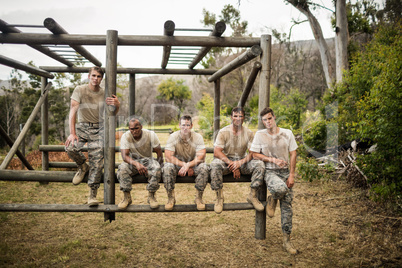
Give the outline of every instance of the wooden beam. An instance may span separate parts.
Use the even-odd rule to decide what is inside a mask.
[[[30,44],[27,45],[52,58],[68,66],[72,66],[75,65],[71,62],[58,55],[58,54],[52,51],[48,48],[47,47],[43,47],[40,45],[28,45]],[[21,31],[16,28],[13,27],[8,25],[6,22],[0,19],[0,30],[4,33],[21,33]]]
[[[41,107],[41,142],[44,146],[48,144],[49,136],[49,105],[48,98],[46,97]],[[49,170],[49,154],[50,153],[42,151],[42,170]],[[46,89],[47,83],[48,83],[47,78],[42,77],[41,80],[41,93],[43,94]]]
[[[0,126],[0,136],[2,136],[2,137],[10,147],[11,149],[14,143],[11,139],[7,134],[5,130]],[[30,164],[22,153],[17,149],[16,154],[25,166],[26,167],[30,170],[34,170],[34,169]]]
[[[28,181],[51,182],[64,182],[71,183],[76,171],[55,171],[23,170],[8,170],[0,170],[0,181]],[[238,179],[234,179],[232,174],[223,176],[223,183],[232,183],[251,182],[251,175],[243,175]],[[194,184],[194,177],[187,176],[183,177],[177,176],[176,183],[187,183]],[[148,183],[148,179],[141,175],[135,175],[133,179],[133,183]],[[119,183],[114,175],[114,183]],[[87,175],[83,181],[83,182],[87,182]],[[101,182],[105,182],[104,181],[102,176]],[[210,183],[210,177],[209,180]]]
[[[271,35],[261,35],[261,46],[262,50],[261,61],[262,67],[260,72],[259,89],[259,94],[258,115],[265,107],[269,107],[270,103],[270,86],[271,64]],[[263,130],[264,126],[259,115],[258,124],[258,128]]]
[[[215,81],[214,82],[214,112],[213,131],[213,139],[215,142],[215,140],[220,128],[220,84],[220,80],[219,78]]]
[[[63,145],[39,145],[39,150],[42,151],[63,152],[65,152],[65,146]],[[206,147],[206,152],[209,153],[213,153],[213,147]],[[114,146],[115,152],[120,152],[120,147],[118,146]],[[87,152],[87,148],[88,149],[85,145],[82,149],[83,152]],[[164,152],[164,147],[162,147],[162,151]]]
[[[213,47],[209,46],[207,47],[202,47],[189,65],[188,64],[189,69],[193,69],[204,57],[211,49]],[[216,23],[214,28],[212,32],[211,32],[209,36],[212,36],[219,37],[223,34],[226,29],[226,24],[222,21]]]
[[[0,170],[3,170],[7,168],[17,150],[21,143],[23,138],[24,138],[40,109],[42,104],[46,98],[50,89],[52,85],[53,84],[49,82],[44,91],[40,97],[37,103],[27,121],[25,124],[23,129],[17,138],[15,142],[0,166]]]
[[[261,63],[257,61],[258,62],[254,62],[253,68],[247,81],[241,97],[238,103],[239,108],[240,107],[244,107],[245,104],[247,100],[253,86],[256,78],[261,68]]]
[[[203,69],[170,69],[148,68],[117,68],[117,73],[124,74],[167,74],[190,75],[210,75],[214,74],[217,70]],[[87,73],[89,68],[85,67],[69,67],[43,66],[39,67],[44,70],[49,72],[72,73]]]
[[[168,63],[170,55],[171,50],[171,46],[170,45],[166,45],[164,46],[163,47],[163,51],[161,67],[163,69],[165,69]],[[175,24],[173,21],[169,20],[164,23],[164,35],[167,36],[174,36]]]
[[[261,54],[262,51],[260,47],[261,46],[255,45],[249,49],[245,52],[219,70],[210,77],[208,79],[209,82],[212,82],[221,77],[234,70],[244,64],[248,62]]]
[[[174,46],[195,46],[230,47],[249,47],[260,44],[260,38],[246,37],[222,37],[200,36],[153,36],[119,35],[118,42],[120,46],[163,46],[167,45]],[[0,43],[9,44],[48,44],[81,45],[106,45],[106,35],[89,35],[67,34],[61,34],[56,36],[52,34],[24,33],[12,33],[4,34],[0,34]]]
[[[140,205],[132,204],[128,206],[126,210],[119,210],[117,205],[99,205],[94,207],[90,207],[87,205],[63,204],[0,204],[0,211],[3,212],[7,211],[10,212],[102,212],[106,213],[125,212],[162,212],[166,213],[177,212],[203,212],[214,211],[214,204],[206,204],[206,209],[203,211],[198,211],[195,204],[176,204],[172,211],[165,211],[164,206],[160,206],[155,209],[151,209],[149,205]],[[254,210],[252,204],[246,203],[224,203],[223,208],[224,211],[247,210]]]
[[[115,132],[116,124],[115,107],[105,105],[104,130],[104,204],[115,204]],[[116,95],[117,62],[118,32],[114,30],[107,30],[106,55],[106,77],[105,98]],[[115,220],[115,213],[104,213],[104,220],[110,222]]]
[[[44,77],[53,79],[54,77],[54,75],[48,72],[43,70],[15,60],[4,56],[2,55],[0,55],[0,64],[1,64],[17,69],[25,71],[32,74],[38,75]]]
[[[59,34],[68,34],[68,32],[62,27],[52,18],[46,18],[43,23],[46,28],[54,34],[58,35]],[[97,66],[101,66],[102,64],[99,60],[94,57],[90,52],[80,45],[71,45],[71,49],[72,48],[77,52],[95,65]]]
[[[130,73],[129,76],[129,117],[134,116],[135,114],[135,77],[135,73]]]

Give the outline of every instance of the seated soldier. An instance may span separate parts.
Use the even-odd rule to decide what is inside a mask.
[[[180,130],[171,134],[167,142],[165,149],[165,154],[166,162],[163,168],[163,177],[164,185],[167,191],[168,201],[165,206],[165,210],[172,210],[175,204],[175,188],[176,176],[196,176],[195,181],[195,187],[197,191],[195,202],[197,206],[197,210],[205,210],[205,205],[202,200],[203,192],[208,182],[209,173],[209,169],[208,165],[204,163],[206,152],[203,137],[199,134],[191,130],[193,126],[191,117],[187,115],[180,117],[179,124]]]
[[[163,163],[163,157],[159,139],[153,131],[142,129],[142,124],[138,118],[132,118],[129,122],[129,130],[122,135],[120,148],[122,157],[124,162],[119,165],[117,173],[117,177],[120,183],[120,189],[124,194],[124,198],[118,205],[118,209],[126,209],[132,202],[130,191],[132,190],[132,180],[134,175],[139,174],[147,177],[148,183],[146,188],[148,191],[148,202],[151,208],[158,208],[159,206],[155,196],[156,191],[160,188],[159,184],[161,176],[161,166]],[[153,151],[157,153],[157,162],[152,156]]]
[[[222,212],[224,200],[222,188],[223,188],[223,176],[232,173],[234,178],[239,179],[241,174],[251,174],[251,190],[247,200],[249,203],[253,204],[254,208],[259,211],[263,211],[264,207],[258,199],[257,196],[257,192],[259,188],[263,183],[263,179],[265,168],[265,166],[263,162],[259,160],[254,160],[251,153],[247,154],[247,151],[253,139],[253,132],[244,126],[243,127],[244,117],[244,110],[240,107],[235,107],[232,111],[231,116],[232,124],[225,127],[220,130],[216,138],[214,145],[214,160],[210,163],[211,171],[211,190],[216,191],[217,197],[214,210],[218,214]]]

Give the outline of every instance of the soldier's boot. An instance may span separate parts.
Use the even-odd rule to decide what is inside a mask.
[[[124,194],[123,199],[118,205],[118,209],[121,210],[123,210],[127,208],[132,202],[131,193],[129,192],[124,191],[123,194]]]
[[[167,203],[165,205],[165,210],[169,211],[173,210],[173,208],[175,204],[175,194],[174,190],[170,190],[172,191],[167,191],[168,199]]]
[[[153,192],[148,192],[148,199],[147,201],[149,205],[150,203],[150,207],[153,209],[155,209],[159,207],[159,203],[157,202],[155,194],[157,193]]]
[[[251,203],[256,210],[262,212],[260,211],[264,211],[264,207],[260,201],[258,200],[257,196],[257,192],[258,190],[254,188],[251,188],[251,190],[247,198],[248,203]]]
[[[84,178],[86,173],[89,171],[89,167],[87,163],[85,161],[84,163],[78,166],[78,170],[74,177],[72,181],[73,184],[76,185],[80,184]]]
[[[203,193],[203,191],[201,191],[197,190],[195,201],[195,203],[197,206],[197,210],[205,210],[205,204],[202,199]]]
[[[97,193],[97,189],[94,189],[90,188],[89,191],[88,204],[91,208],[93,206],[97,206],[99,205],[99,201],[96,199]]]
[[[217,198],[215,203],[214,208],[215,213],[220,214],[223,210],[224,197],[223,194],[223,189],[220,189],[216,191]]]
[[[283,233],[283,246],[285,250],[289,253],[294,255],[297,254],[298,251],[294,248],[290,240],[290,234]]]
[[[274,215],[277,204],[277,202],[278,200],[273,198],[271,194],[269,197],[268,195],[267,201],[266,212],[268,216],[272,218]]]

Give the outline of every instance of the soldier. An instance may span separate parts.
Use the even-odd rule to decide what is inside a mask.
[[[269,217],[273,217],[278,199],[280,203],[281,213],[281,221],[283,236],[283,245],[286,251],[292,254],[296,254],[297,250],[293,246],[290,241],[290,236],[292,229],[292,210],[293,190],[297,155],[296,150],[298,146],[291,130],[277,127],[273,110],[267,107],[262,110],[260,114],[265,129],[257,131],[250,149],[253,153],[254,159],[265,161],[266,169],[264,177],[268,189],[271,194],[267,200],[266,212]]]
[[[251,190],[249,195],[247,201],[252,204],[257,211],[264,211],[264,207],[258,199],[257,196],[257,192],[259,188],[263,183],[263,177],[265,169],[265,166],[263,162],[259,160],[253,160],[251,152],[247,154],[247,151],[253,139],[253,132],[244,126],[243,125],[245,113],[242,107],[235,107],[232,111],[231,116],[232,124],[223,128],[219,131],[214,144],[214,159],[211,163],[211,189],[216,192],[217,197],[214,210],[217,214],[222,213],[224,200],[223,193],[223,176],[232,173],[234,178],[239,179],[241,174],[251,174]]]
[[[89,171],[88,179],[89,193],[88,202],[89,206],[97,206],[99,203],[96,197],[100,182],[103,166],[104,129],[103,125],[104,117],[104,104],[114,106],[114,112],[116,115],[121,104],[115,95],[105,98],[104,90],[100,85],[104,75],[102,68],[98,67],[92,67],[89,72],[88,78],[89,80],[88,84],[78,86],[75,88],[71,97],[71,103],[69,117],[69,122],[70,134],[65,143],[67,153],[71,159],[75,161],[78,166],[78,171],[75,175],[72,182],[74,185],[78,185],[83,179],[86,173]],[[89,166],[86,162],[86,158],[82,152],[82,148],[87,142],[88,150],[88,158]]]
[[[146,188],[148,192],[148,197],[147,201],[150,205],[151,208],[158,208],[159,206],[155,194],[158,189],[161,176],[161,165],[163,165],[163,157],[159,139],[153,131],[146,130],[142,128],[142,124],[138,118],[132,118],[129,122],[129,130],[122,135],[120,148],[122,157],[124,162],[119,165],[117,173],[117,177],[120,183],[120,190],[123,192],[124,196],[123,200],[118,205],[118,209],[126,209],[132,202],[130,191],[132,190],[132,180],[134,175],[139,174],[148,178],[148,184]],[[151,156],[154,151],[157,156],[157,161]]]
[[[195,187],[197,191],[195,202],[197,206],[197,210],[205,210],[205,205],[202,200],[203,192],[208,182],[209,170],[208,165],[204,163],[206,152],[203,137],[199,134],[191,130],[193,126],[191,117],[187,115],[180,117],[179,124],[180,130],[171,134],[167,142],[165,149],[165,156],[166,162],[163,168],[163,177],[164,185],[167,191],[168,200],[164,210],[172,210],[175,204],[175,196],[174,187],[175,189],[176,176],[196,176],[195,181]]]

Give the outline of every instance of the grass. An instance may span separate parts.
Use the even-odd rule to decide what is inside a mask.
[[[345,182],[331,180],[307,182],[297,179],[295,188],[292,242],[300,252],[296,257],[291,256],[282,249],[282,237],[280,225],[280,210],[278,206],[274,219],[267,218],[266,240],[258,240],[254,238],[255,211],[224,211],[219,216],[213,212],[187,213],[116,213],[116,220],[111,223],[103,221],[103,213],[44,213],[0,212],[0,267],[207,267],[402,267],[402,237],[401,230],[402,218],[398,215],[391,215],[379,205],[370,201],[362,191],[352,187]],[[34,182],[12,182],[0,181],[0,203],[77,204],[86,204],[88,192],[86,185],[73,186],[69,183],[51,183],[44,185]],[[245,202],[249,189],[249,183],[226,183],[224,187],[225,203]],[[193,184],[176,184],[176,204],[193,204],[195,191]],[[146,204],[147,194],[144,184],[134,184],[132,194],[134,204]],[[158,202],[162,205],[168,200],[162,184],[157,193]],[[204,194],[206,203],[214,203],[215,195],[208,186]],[[166,144],[168,134],[157,133],[162,145]],[[117,203],[122,199],[118,183],[115,190]],[[97,197],[103,202],[103,184]],[[213,159],[208,153],[207,164]],[[212,146],[212,141],[206,141],[206,146]],[[40,153],[34,157],[40,159]],[[20,167],[14,163],[12,167]]]
[[[300,267],[400,267],[402,263],[401,256],[401,218],[388,215],[363,195],[351,195],[345,182],[302,182],[298,180],[295,187],[293,244],[301,252],[294,258],[283,251],[280,224],[279,207],[274,219],[267,219],[267,240],[258,240],[254,238],[254,211],[225,211],[218,216],[213,212],[191,213],[116,213],[116,221],[104,223],[102,213],[24,213],[0,212],[0,267],[6,267],[205,267],[286,267],[296,265]],[[74,186],[66,183],[51,183],[47,185],[40,185],[34,182],[0,182],[0,203],[33,203],[61,203],[84,204],[87,197],[87,189],[85,185]],[[247,183],[224,185],[225,202],[245,202],[249,187]],[[193,203],[195,191],[192,184],[177,184],[177,204]],[[147,193],[144,184],[135,184],[133,191],[133,204],[146,204]],[[163,185],[157,193],[157,199],[162,206],[167,200]],[[205,192],[205,201],[212,204],[216,195],[208,188]],[[120,202],[121,194],[116,185],[116,202]],[[336,200],[325,201],[336,196]]]

